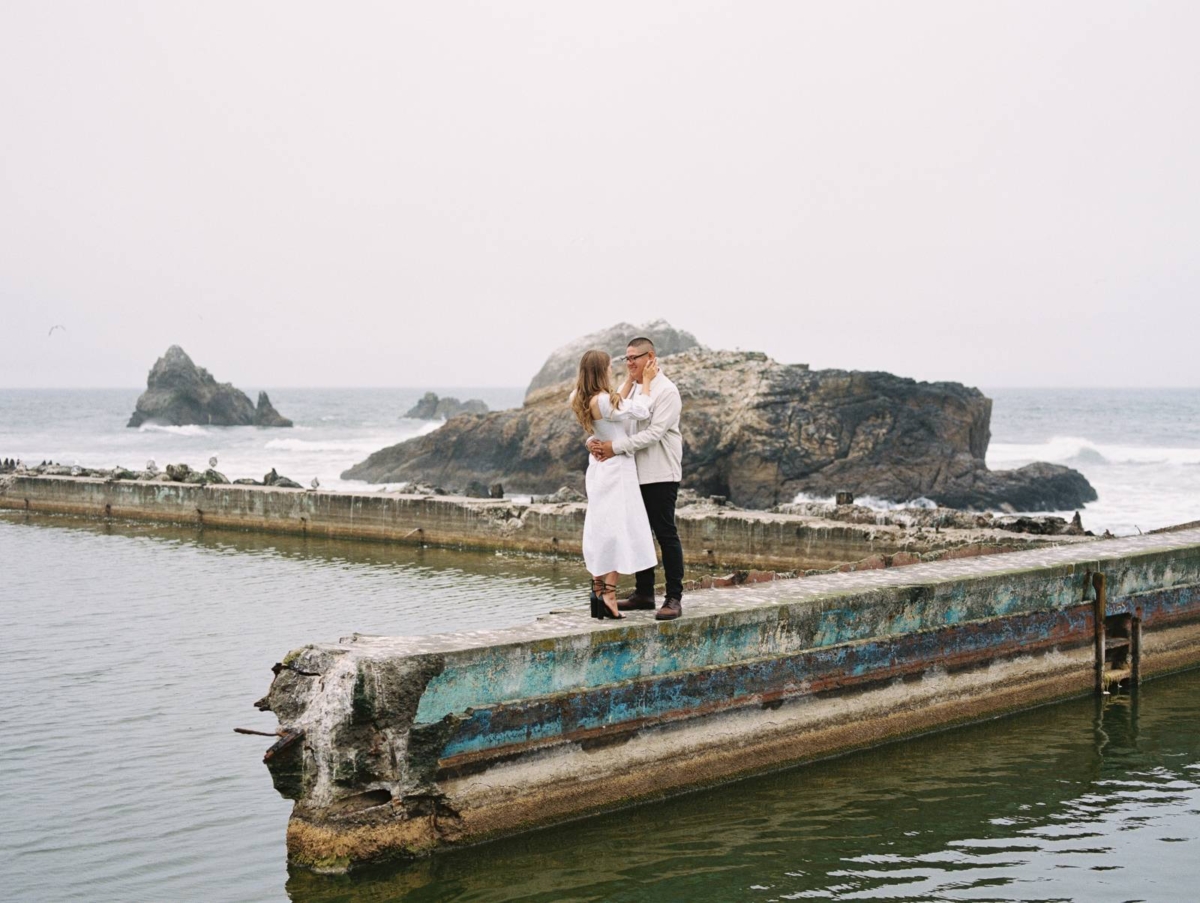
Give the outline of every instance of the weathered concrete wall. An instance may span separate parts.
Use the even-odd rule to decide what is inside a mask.
[[[382,493],[339,493],[238,485],[195,485],[162,481],[109,481],[93,478],[12,475],[0,478],[0,508],[185,524],[338,538],[580,555],[585,504],[521,505],[510,501]],[[684,509],[677,518],[686,558],[693,565],[781,570],[825,569],[875,556],[885,559],[905,551],[910,559],[973,543],[985,552],[1084,541],[1088,537],[1044,536],[959,530],[915,534],[898,526],[854,525],[808,517],[754,511],[690,514]]]
[[[547,823],[1090,690],[1094,680],[1092,574],[1106,574],[1108,613],[1135,612],[1144,630],[1142,672],[1147,675],[1200,663],[1200,530],[789,581],[690,594],[683,619],[659,623],[643,612],[615,625],[574,614],[550,616],[524,628],[412,638],[358,636],[289,653],[261,705],[278,714],[282,738],[266,755],[276,787],[295,804],[288,831],[289,856],[298,863],[330,871],[393,855],[409,855]]]

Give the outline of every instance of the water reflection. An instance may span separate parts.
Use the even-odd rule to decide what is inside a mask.
[[[0,516],[0,775],[0,881],[7,899],[147,899],[347,901],[394,900],[782,900],[815,898],[906,900],[1189,900],[1200,824],[1200,719],[1196,719],[1200,672],[1149,682],[1137,700],[1118,697],[1100,707],[1086,699],[456,852],[413,864],[335,879],[286,870],[283,843],[289,803],[278,797],[260,760],[265,740],[232,734],[232,726],[272,730],[274,719],[251,708],[270,682],[270,665],[293,647],[350,633],[416,633],[520,623],[556,607],[581,606],[587,579],[577,561],[241,533],[4,514]]]
[[[0,509],[0,522],[71,532],[137,538],[187,546],[202,550],[267,555],[340,564],[413,568],[416,573],[429,573],[439,570],[455,570],[484,576],[551,577],[562,574],[572,585],[588,586],[586,575],[580,577],[582,562],[574,558],[519,552],[492,552],[282,534],[278,535],[222,528],[94,519]]]
[[[786,900],[1189,900],[1200,823],[1200,732],[1195,715],[1200,672],[1147,683],[1140,698],[1118,697],[1101,704],[1079,700],[691,795],[392,868],[335,879],[292,869],[287,887],[290,898],[305,903],[394,900],[535,901]]]

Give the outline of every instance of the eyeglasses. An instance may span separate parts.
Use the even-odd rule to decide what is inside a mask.
[[[651,352],[645,352],[632,356],[626,356],[624,359],[627,364],[632,363],[638,359],[645,356]]]

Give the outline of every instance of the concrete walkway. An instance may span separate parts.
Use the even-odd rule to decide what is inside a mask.
[[[531,624],[502,629],[438,634],[416,637],[382,637],[358,635],[342,639],[370,657],[438,653],[535,641],[603,631],[671,631],[684,622],[774,605],[813,601],[833,596],[859,594],[891,587],[940,584],[989,576],[1059,566],[1067,567],[1115,561],[1145,553],[1200,546],[1200,527],[1171,532],[1150,534],[1032,550],[845,573],[839,573],[691,592],[684,599],[684,617],[672,622],[655,622],[653,611],[629,612],[624,620],[594,620],[588,615],[586,598],[581,596],[577,610],[560,610],[541,617]]]

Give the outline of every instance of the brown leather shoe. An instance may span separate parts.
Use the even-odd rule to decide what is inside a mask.
[[[656,606],[653,596],[648,596],[642,595],[635,591],[624,599],[618,600],[617,606],[619,610],[623,611],[642,610],[654,610]]]
[[[674,597],[667,597],[664,602],[663,606],[657,611],[655,616],[656,620],[672,620],[680,617],[682,613],[681,599]]]

